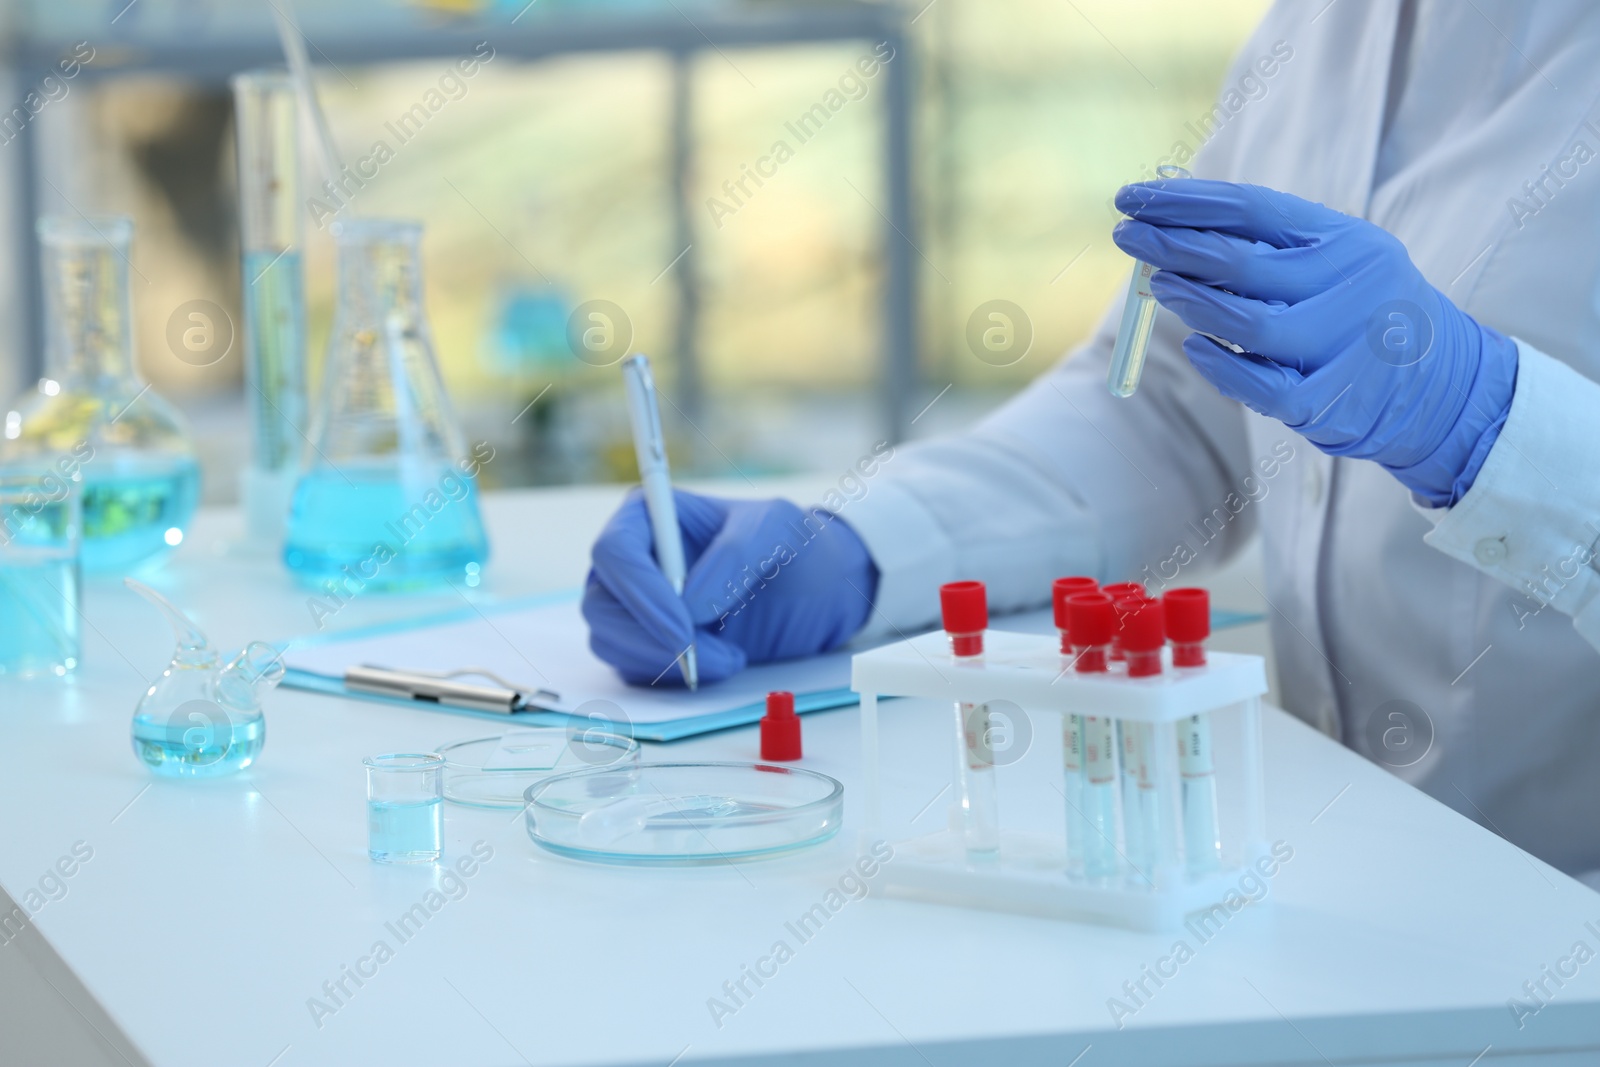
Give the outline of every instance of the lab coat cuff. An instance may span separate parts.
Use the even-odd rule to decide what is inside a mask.
[[[1600,455],[1600,385],[1519,339],[1519,371],[1509,416],[1470,490],[1452,508],[1418,508],[1435,523],[1424,542],[1519,590],[1524,597],[1511,603],[1520,620],[1549,606],[1573,617],[1578,630],[1600,648],[1600,573],[1595,567],[1597,542],[1600,538],[1600,489],[1596,483],[1594,456]]]
[[[907,636],[903,628],[923,629],[938,606],[934,591],[942,584],[955,579],[955,544],[928,509],[912,493],[894,483],[880,482],[861,500],[853,502],[839,514],[861,538],[879,572],[877,591],[869,620],[854,640],[857,644]]]

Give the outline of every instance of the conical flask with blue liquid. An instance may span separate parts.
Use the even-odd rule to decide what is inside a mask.
[[[419,223],[393,220],[353,219],[333,223],[338,259],[337,303],[325,363],[322,403],[313,423],[312,443],[292,499],[284,562],[307,584],[341,593],[418,588],[450,581],[476,586],[488,549],[477,497],[476,474],[494,454],[486,444],[469,451],[444,390],[422,301]]]

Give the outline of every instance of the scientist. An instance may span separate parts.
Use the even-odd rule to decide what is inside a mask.
[[[780,501],[734,502],[680,494],[680,514],[692,567],[680,600],[655,567],[643,503],[630,498],[596,542],[584,603],[594,651],[635,683],[657,679],[694,634],[703,681],[715,681],[755,662],[819,653],[861,634],[912,633],[936,621],[939,583],[981,578],[997,611],[1039,606],[1055,576],[1079,572],[1162,585],[1220,561],[1261,531],[1274,650],[1286,709],[1536,855],[1574,874],[1600,869],[1600,563],[1600,7],[1591,0],[1366,0],[1308,4],[1278,2],[1240,54],[1229,84],[1289,46],[1267,92],[1232,114],[1198,155],[1195,179],[1136,183],[1116,193],[1118,247],[1157,266],[1158,324],[1141,390],[1128,400],[1110,396],[1104,381],[1121,299],[1092,339],[967,433],[900,449],[840,517]],[[1410,755],[1394,758],[1393,729],[1409,730]]]

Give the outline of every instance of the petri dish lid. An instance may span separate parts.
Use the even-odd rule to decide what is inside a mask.
[[[510,730],[503,734],[444,744],[435,750],[444,758],[443,791],[445,800],[462,805],[491,808],[521,808],[527,788],[551,776],[577,770],[604,769],[623,764],[637,764],[640,758],[640,743],[626,736],[581,728],[535,727]]]
[[[550,777],[526,790],[524,816],[529,838],[548,851],[583,860],[630,865],[689,865],[770,856],[817,844],[837,834],[843,815],[843,784],[828,775],[793,767],[759,763],[640,763],[577,771]]]

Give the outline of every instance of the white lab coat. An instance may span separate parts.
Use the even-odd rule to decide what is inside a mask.
[[[1121,295],[1093,338],[970,432],[902,450],[843,517],[862,535],[881,572],[873,630],[922,628],[937,619],[936,586],[962,577],[986,580],[995,609],[1037,605],[1061,573],[1187,585],[1260,530],[1273,643],[1287,710],[1373,757],[1389,711],[1422,709],[1436,734],[1424,759],[1396,772],[1439,800],[1566,871],[1600,869],[1600,573],[1591,563],[1600,529],[1600,54],[1600,5],[1592,1],[1422,0],[1412,17],[1399,0],[1343,0],[1330,5],[1279,0],[1241,52],[1226,85],[1233,86],[1281,41],[1293,52],[1221,126],[1193,164],[1197,175],[1269,185],[1372,220],[1400,238],[1425,276],[1467,313],[1519,340],[1520,366],[1510,417],[1469,494],[1452,509],[1430,512],[1375,463],[1327,457],[1294,433],[1223,398],[1181,356],[1182,323],[1162,311],[1142,386],[1133,399],[1114,399],[1103,385]],[[1191,128],[1172,131],[1192,147]]]

